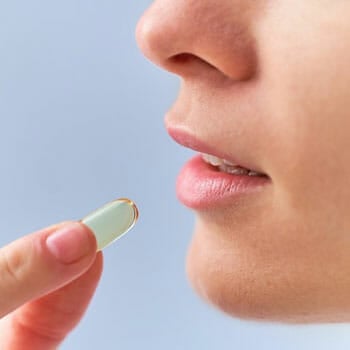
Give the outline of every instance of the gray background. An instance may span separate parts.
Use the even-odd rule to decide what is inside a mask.
[[[203,303],[192,291],[187,282],[184,270],[184,262],[193,224],[193,215],[176,201],[174,185],[178,171],[191,152],[183,149],[169,139],[163,125],[163,115],[174,99],[178,86],[177,78],[162,71],[144,59],[137,49],[134,37],[134,28],[138,18],[151,1],[84,0],[31,1],[0,0],[0,112],[1,118],[0,157],[1,161],[0,188],[1,231],[0,241],[2,245],[22,235],[63,220],[78,219],[114,198],[128,196],[137,202],[142,216],[133,231],[105,251],[105,270],[95,297],[84,319],[68,338],[61,349],[121,349],[125,350],[146,349],[195,349],[348,349],[350,345],[350,327],[346,325],[301,326],[296,327],[240,321],[227,317]]]

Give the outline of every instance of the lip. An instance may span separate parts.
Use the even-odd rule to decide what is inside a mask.
[[[179,144],[187,148],[203,153],[209,154],[217,157],[223,159],[227,160],[234,164],[238,165],[244,168],[260,173],[264,173],[264,171],[257,166],[250,163],[243,159],[239,159],[239,156],[232,157],[232,156],[203,141],[198,139],[189,132],[179,127],[169,126],[171,125],[166,125],[167,132],[172,138],[175,141]]]
[[[177,179],[176,190],[178,199],[186,206],[195,210],[205,210],[215,208],[219,205],[229,205],[248,195],[256,194],[272,182],[268,176],[259,176],[237,175],[228,174],[220,171],[215,167],[207,163],[203,160],[201,155],[198,154],[187,162],[182,169]],[[171,137],[177,142],[184,146],[203,153],[208,153],[231,161],[236,164],[253,170],[252,168],[236,159],[232,159],[217,151],[209,145],[193,137],[185,131],[167,127],[168,131]]]
[[[178,177],[176,187],[177,196],[182,203],[186,206],[193,209],[198,210],[210,209],[211,207],[215,207],[220,204],[231,203],[246,195],[259,192],[262,188],[270,182],[269,178],[265,177],[242,175],[231,175],[217,170],[212,166],[204,161],[201,155],[197,155],[184,165]]]

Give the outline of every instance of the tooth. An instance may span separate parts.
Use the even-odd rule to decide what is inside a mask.
[[[249,171],[248,175],[251,176],[261,176],[261,174],[257,172],[253,171]]]
[[[202,153],[202,157],[204,161],[214,166],[218,167],[219,170],[230,174],[239,175],[260,176],[264,176],[261,173],[251,170],[242,167],[229,161],[229,160],[219,158],[210,154]]]
[[[238,166],[238,164],[233,163],[225,159],[223,159],[223,163],[226,165],[231,166]]]
[[[240,175],[247,175],[249,174],[249,170],[238,166],[232,166],[222,165],[218,167],[220,168],[219,169],[224,172],[231,174]]]
[[[202,154],[203,159],[207,162],[214,166],[218,166],[222,164],[222,160],[219,158],[215,156],[207,154]]]

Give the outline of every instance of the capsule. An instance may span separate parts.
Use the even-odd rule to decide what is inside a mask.
[[[97,242],[97,251],[100,251],[127,233],[135,224],[138,218],[138,210],[134,202],[126,198],[121,198],[110,202],[89,214],[82,219],[80,221],[91,229],[95,235]]]

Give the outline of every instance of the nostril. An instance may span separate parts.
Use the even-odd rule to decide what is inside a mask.
[[[197,59],[199,58],[194,55],[189,53],[180,53],[182,54],[177,54],[169,58],[169,61],[171,61],[175,64],[184,64],[192,62],[192,61]]]
[[[180,53],[182,54],[177,54],[173,56],[168,59],[171,64],[182,65],[191,65],[195,64],[206,65],[207,67],[211,67],[212,69],[216,69],[215,67],[208,62],[197,56],[193,54],[189,53]]]
[[[164,64],[164,68],[174,73],[184,76],[189,76],[193,75],[200,76],[202,73],[206,75],[211,72],[218,75],[227,77],[226,74],[217,67],[200,57],[194,54],[188,53],[183,53],[177,54],[168,58]]]

